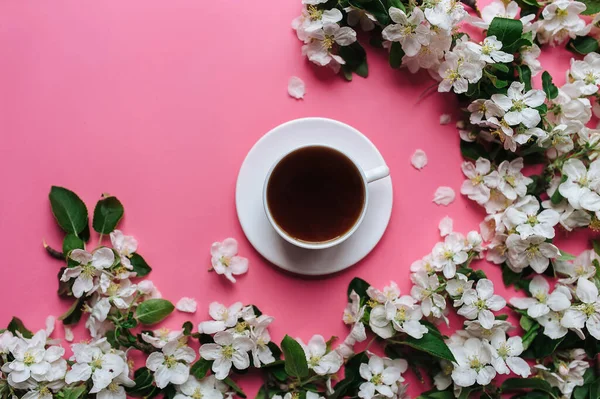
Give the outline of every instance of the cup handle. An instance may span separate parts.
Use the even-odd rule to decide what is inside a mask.
[[[387,168],[387,164],[382,166],[378,167],[365,171],[365,175],[366,177],[367,183],[370,183],[376,181],[385,177],[389,176],[390,172],[388,166]]]

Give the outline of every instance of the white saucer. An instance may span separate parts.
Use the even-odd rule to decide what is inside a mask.
[[[248,240],[262,256],[277,266],[291,272],[304,275],[323,275],[337,272],[347,268],[358,262],[370,252],[380,240],[386,229],[391,215],[393,195],[391,177],[387,177],[369,184],[369,205],[364,220],[356,232],[344,242],[332,248],[317,250],[299,248],[283,240],[270,225],[265,213],[262,201],[263,187],[266,176],[273,163],[282,155],[301,145],[312,144],[324,144],[337,148],[346,153],[365,170],[383,165],[385,161],[373,143],[357,130],[343,123],[334,120],[322,118],[305,118],[291,121],[276,127],[260,139],[249,152],[240,169],[236,187],[236,207],[241,226]]]

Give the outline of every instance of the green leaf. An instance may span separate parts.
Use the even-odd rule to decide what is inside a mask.
[[[585,55],[592,52],[597,52],[599,48],[599,44],[597,40],[592,37],[588,36],[579,36],[578,38],[572,39],[568,42],[567,47],[572,52],[580,54]]]
[[[598,240],[593,240],[592,242],[593,248],[596,254],[600,256],[600,241]]]
[[[544,334],[538,334],[531,344],[527,351],[523,353],[522,357],[526,358],[535,359],[541,359],[554,353],[565,339],[564,337],[557,339],[552,339]]]
[[[521,38],[523,31],[523,25],[521,21],[507,18],[495,17],[490,24],[487,33],[487,37],[494,36],[503,44],[502,50],[512,53],[515,49],[513,47],[516,42]]]
[[[581,13],[583,15],[591,15],[596,14],[600,12],[600,1],[596,0],[579,0],[586,5],[586,10]]]
[[[8,325],[6,329],[14,334],[18,332],[22,334],[24,338],[29,338],[33,337],[33,333],[28,329],[25,326],[21,319],[17,318],[18,317],[13,317]]]
[[[149,274],[152,270],[150,266],[146,262],[142,256],[137,253],[132,253],[129,258],[133,269],[133,271],[137,273],[137,277],[143,277]]]
[[[524,350],[526,350],[537,336],[541,327],[540,325],[536,323],[526,332],[522,339],[523,345]]]
[[[95,231],[102,234],[108,234],[115,230],[116,227],[123,216],[124,210],[123,206],[119,200],[116,197],[110,196],[99,200],[95,206],[92,225]]]
[[[190,370],[190,373],[196,377],[199,380],[203,379],[211,368],[213,362],[202,358],[201,357],[198,361],[193,364]]]
[[[508,73],[509,71],[509,67],[506,65],[501,63],[497,63],[495,64],[490,64],[490,67],[504,73]]]
[[[280,344],[284,355],[286,373],[292,376],[300,379],[308,376],[309,371],[305,352],[300,344],[290,336],[286,335]]]
[[[544,71],[542,75],[542,83],[544,92],[545,92],[548,99],[553,99],[557,97],[558,95],[558,89],[553,83],[552,76],[546,71]]]
[[[62,187],[52,186],[49,196],[52,212],[58,224],[65,232],[77,235],[84,230],[88,223],[88,219],[87,208],[83,202],[74,192]]]
[[[389,55],[389,64],[392,68],[396,69],[400,68],[404,54],[405,54],[400,43],[398,42],[392,42]]]
[[[346,74],[346,71],[353,72],[365,78],[368,74],[368,70],[366,53],[364,49],[357,41],[347,46],[341,46],[339,49],[339,55],[343,58],[346,63],[343,67],[344,74]],[[351,80],[351,73],[350,78],[346,77],[349,80]]]
[[[174,305],[170,301],[163,299],[148,299],[139,305],[136,310],[136,316],[139,322],[146,325],[156,324],[166,318],[174,309]]]
[[[403,341],[398,342],[401,344],[409,346],[417,350],[425,352],[436,357],[450,361],[455,363],[455,359],[452,353],[444,341],[438,330],[437,334],[430,329],[430,332],[425,334],[421,339],[417,339],[410,336],[406,336]]]
[[[527,316],[522,315],[520,319],[520,324],[521,328],[525,331],[528,331],[537,324],[534,320]]]
[[[349,284],[347,291],[348,300],[350,300],[350,296],[353,290],[361,299],[368,299],[367,291],[370,286],[370,284],[361,278],[355,277]]]
[[[229,377],[228,377],[223,380],[223,382],[231,388],[236,394],[242,398],[247,398],[247,396],[243,390]]]
[[[74,301],[69,309],[62,315],[57,319],[62,321],[66,325],[70,325],[77,324],[81,318],[83,311],[83,304],[85,300],[85,297],[81,297]]]
[[[485,150],[485,148],[480,144],[476,142],[468,142],[461,140],[460,143],[460,147],[463,158],[467,159],[476,160],[482,157],[488,159],[489,159],[489,152]]]
[[[153,385],[154,378],[152,373],[145,367],[141,367],[134,372],[134,378],[135,386],[131,387],[125,387],[125,389],[128,394],[129,395],[137,397],[150,397],[156,389]]]
[[[421,394],[417,399],[454,399],[455,397],[454,392],[451,390],[440,391],[435,389],[428,391]]]
[[[559,250],[561,255],[559,256],[561,257],[556,258],[556,260],[561,261],[567,261],[576,259],[576,256],[573,255],[561,250]]]
[[[530,378],[526,379],[522,378],[510,378],[505,380],[501,386],[502,392],[506,391],[526,389],[530,389],[545,392],[551,395],[552,398],[556,398],[549,383],[539,378]]]
[[[406,13],[406,11],[405,7],[400,0],[388,0],[388,6],[391,7],[395,7],[401,10]]]
[[[85,385],[81,385],[75,387],[65,388],[61,391],[63,399],[77,399],[83,396],[86,392],[86,387]]]
[[[532,76],[531,69],[526,65],[519,65],[521,66],[517,66],[517,69],[519,77],[520,82],[521,82],[525,85],[525,89],[528,91],[532,89],[531,76]]]
[[[63,241],[62,250],[65,257],[67,257],[70,251],[74,249],[84,249],[84,242],[77,235],[70,233],[65,236],[65,237]]]

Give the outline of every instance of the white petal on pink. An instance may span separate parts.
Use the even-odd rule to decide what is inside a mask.
[[[288,87],[288,94],[292,97],[296,99],[303,99],[303,98],[305,94],[305,84],[303,80],[298,77],[294,76],[293,76],[289,78]]]
[[[189,313],[195,313],[197,309],[197,302],[192,298],[187,297],[183,297],[177,302],[176,307],[176,309],[182,312]]]
[[[411,159],[411,163],[415,168],[419,170],[425,167],[426,166],[428,161],[426,153],[422,150],[421,149],[417,149],[414,154],[413,154]]]
[[[446,125],[450,123],[451,121],[451,116],[448,114],[442,114],[440,117],[440,125]]]
[[[440,222],[438,228],[439,226],[440,234],[443,238],[453,232],[453,221],[450,217],[446,216]]]
[[[440,186],[434,194],[433,202],[439,205],[447,206],[452,203],[455,199],[455,193],[453,189],[449,187],[445,186]]]

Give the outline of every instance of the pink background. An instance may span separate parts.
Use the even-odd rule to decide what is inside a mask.
[[[435,93],[418,102],[419,95],[433,83],[424,73],[417,77],[388,68],[385,52],[368,48],[370,78],[347,83],[327,70],[318,70],[304,60],[290,22],[300,11],[300,0],[239,1],[134,0],[115,2],[26,2],[13,0],[0,2],[0,177],[3,187],[0,197],[0,252],[2,256],[1,327],[17,314],[32,329],[42,328],[46,315],[59,315],[70,305],[56,296],[56,275],[61,263],[48,257],[41,246],[42,239],[59,248],[62,235],[52,217],[47,197],[51,184],[74,189],[91,208],[103,191],[118,196],[127,210],[121,229],[139,239],[141,253],[154,269],[151,275],[165,297],[175,302],[183,295],[197,298],[200,311],[188,317],[196,323],[206,318],[209,301],[253,303],[277,319],[271,330],[276,343],[287,333],[306,340],[314,333],[344,337],[347,331],[341,321],[347,283],[357,275],[380,287],[395,279],[406,294],[410,287],[409,264],[429,252],[438,239],[438,221],[447,214],[454,219],[455,230],[465,232],[478,226],[484,212],[460,195],[447,209],[431,202],[436,187],[447,184],[459,192],[461,181],[459,141],[454,125],[439,126],[439,116],[445,112],[457,116],[454,95]],[[282,122],[310,115],[334,118],[360,129],[379,148],[390,167],[394,185],[394,206],[389,228],[374,252],[353,268],[327,278],[307,280],[280,272],[259,256],[245,240],[235,214],[234,193],[237,172],[247,152],[262,135]],[[234,285],[208,271],[210,243],[230,236],[239,239],[241,255],[250,258],[250,271]],[[562,84],[570,55],[562,49],[543,56],[543,65],[556,75],[555,82]],[[287,96],[287,80],[294,74],[305,80],[308,92],[302,102]],[[410,166],[410,157],[418,147],[426,151],[430,163],[420,172]],[[587,246],[585,232],[579,232],[565,249],[577,252]],[[501,286],[499,268],[481,261],[479,265]],[[241,382],[252,396],[258,388],[258,380],[246,377]],[[186,317],[179,313],[166,324],[177,328]],[[411,388],[413,395],[423,390],[416,381]]]

